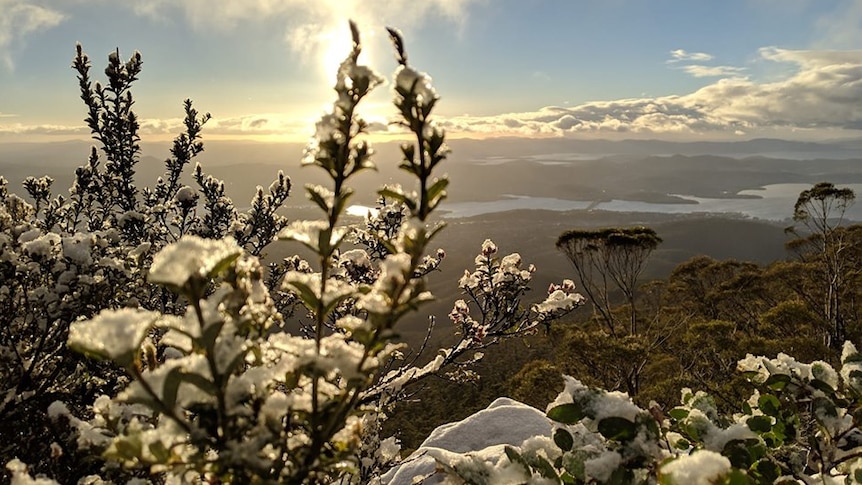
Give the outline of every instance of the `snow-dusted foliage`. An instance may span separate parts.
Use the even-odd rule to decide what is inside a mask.
[[[501,454],[488,454],[492,448],[459,454],[443,453],[434,454],[446,483],[494,484],[541,483],[613,484],[652,483],[672,485],[693,484],[841,484],[862,483],[862,415],[862,394],[859,389],[861,356],[851,342],[845,343],[841,368],[838,372],[825,362],[801,363],[782,353],[775,359],[749,356],[738,363],[738,369],[757,387],[750,399],[742,404],[740,413],[729,416],[720,415],[710,395],[683,388],[680,405],[664,412],[656,406],[646,410],[635,405],[626,394],[590,388],[567,376],[565,390],[548,407],[547,416],[554,423],[554,431],[542,441],[537,437],[525,440],[523,444],[504,446]]]
[[[192,234],[216,239],[233,235],[242,250],[258,255],[287,223],[277,212],[290,192],[290,181],[280,173],[266,191],[260,187],[248,211],[241,213],[224,193],[224,184],[204,174],[199,164],[192,176],[198,188],[182,184],[183,170],[204,148],[199,136],[210,115],[199,115],[188,99],[185,103],[185,131],[174,140],[169,157],[165,161],[165,174],[149,188],[135,179],[141,149],[131,87],[138,77],[142,63],[139,52],[123,63],[116,51],[109,55],[106,84],[91,81],[89,59],[79,44],[72,64],[87,111],[86,123],[100,148],[93,147],[86,164],[76,169],[68,194],[54,195],[51,177],[29,177],[22,182],[29,201],[10,191],[5,180],[0,176],[0,419],[2,435],[22,437],[0,444],[0,457],[48,451],[48,445],[37,437],[46,430],[45,409],[51,399],[63,398],[78,410],[101,392],[114,392],[125,385],[126,379],[118,365],[84,359],[66,346],[67,336],[78,342],[91,338],[91,328],[74,322],[92,317],[104,309],[115,309],[116,315],[103,317],[116,327],[117,337],[130,337],[123,347],[92,349],[96,355],[126,359],[140,334],[120,323],[138,309],[171,313],[184,312],[185,305],[168,291],[151,283],[160,282],[159,270],[148,280],[147,276],[153,256],[165,246]],[[67,453],[65,466],[88,466]]]
[[[128,87],[140,71],[140,54],[123,64],[116,53],[109,56],[109,86],[89,82],[87,57],[79,50],[74,64],[90,114],[87,121],[108,160],[101,171],[97,151],[78,172],[71,200],[50,197],[50,179],[29,179],[25,186],[35,206],[2,189],[3,261],[14,268],[21,295],[7,304],[22,326],[44,330],[57,320],[24,310],[39,300],[48,313],[58,301],[65,314],[62,329],[49,334],[56,349],[77,351],[92,359],[75,360],[112,369],[116,383],[94,386],[87,403],[63,394],[43,412],[57,425],[74,428],[76,449],[97,458],[97,475],[82,477],[82,484],[124,479],[132,483],[367,483],[401,460],[396,437],[380,436],[380,424],[409,384],[454,367],[453,377],[463,377],[484,348],[500,339],[522,335],[580,306],[581,299],[566,282],[543,303],[525,311],[519,304],[534,269],[525,270],[517,253],[499,259],[485,248],[477,260],[477,286],[461,286],[483,316],[475,325],[453,319],[462,338],[450,348],[441,349],[426,363],[402,360],[401,345],[393,341],[398,320],[432,298],[425,280],[442,262],[446,253],[429,245],[442,227],[428,218],[446,195],[447,179],[434,177],[434,169],[448,154],[443,132],[429,118],[438,99],[428,76],[409,67],[399,33],[391,31],[400,65],[393,84],[400,122],[416,141],[403,146],[401,168],[416,178],[416,190],[383,187],[379,209],[360,226],[351,228],[342,220],[352,194],[350,177],[373,166],[365,125],[355,108],[384,79],[358,62],[361,49],[354,26],[352,52],[339,69],[332,109],[321,118],[302,164],[324,170],[332,185],[305,187],[308,198],[321,210],[320,219],[288,222],[276,212],[288,195],[291,183],[281,173],[267,191],[259,187],[249,212],[240,215],[224,192],[224,184],[204,175],[199,164],[192,175],[199,189],[181,184],[181,171],[203,148],[198,136],[205,121],[186,101],[186,132],[176,138],[165,176],[152,188],[137,189],[132,178],[137,157],[137,127]],[[315,254],[309,263],[294,256],[264,269],[256,256],[274,239],[301,244]],[[26,369],[33,360],[20,356],[27,347],[11,339],[34,338],[9,326],[3,342]],[[6,465],[16,483],[29,483],[28,467],[18,459]],[[76,292],[92,284],[102,292],[100,300],[86,301]],[[301,322],[297,336],[285,332],[285,317]],[[27,397],[10,388],[4,406]],[[64,447],[54,442],[49,450],[60,457]],[[25,277],[43,278],[31,285]],[[81,477],[65,474],[63,482]],[[46,284],[45,273],[57,280]]]
[[[302,164],[326,172],[328,186],[305,186],[307,198],[322,211],[318,219],[289,222],[277,212],[290,193],[290,180],[280,173],[267,190],[259,187],[248,211],[240,214],[226,194],[224,184],[204,174],[199,164],[191,175],[198,188],[183,184],[181,171],[203,148],[199,135],[206,120],[186,101],[186,131],[175,140],[164,176],[151,188],[135,186],[134,169],[140,149],[129,87],[141,70],[139,53],[124,63],[110,54],[106,86],[89,81],[89,61],[79,48],[74,63],[93,136],[101,145],[105,163],[94,148],[87,165],[78,169],[69,197],[52,196],[50,178],[29,178],[23,183],[31,202],[10,193],[0,177],[0,423],[18,423],[14,437],[0,444],[11,484],[59,484],[38,472],[57,471],[60,482],[88,484],[279,483],[402,483],[560,484],[862,483],[862,357],[851,343],[845,344],[839,371],[825,362],[800,363],[783,353],[774,359],[749,356],[738,367],[758,389],[735,416],[721,415],[709,395],[683,388],[680,405],[669,410],[639,408],[623,393],[590,388],[571,377],[545,414],[502,399],[492,411],[432,434],[424,450],[422,476],[409,478],[403,463],[396,436],[381,436],[381,423],[408,386],[431,375],[473,379],[470,367],[492,343],[535,331],[584,303],[570,279],[550,286],[543,302],[521,305],[535,269],[515,253],[502,256],[496,243],[487,239],[458,283],[465,297],[455,302],[449,317],[460,340],[425,361],[405,360],[394,333],[401,319],[433,298],[426,281],[446,258],[432,243],[442,227],[430,218],[445,196],[448,180],[435,171],[448,154],[444,133],[430,118],[438,98],[430,77],[408,65],[400,34],[390,31],[399,63],[392,85],[399,121],[414,141],[403,145],[401,167],[415,179],[415,188],[383,187],[377,208],[360,226],[349,226],[343,218],[352,195],[351,176],[375,166],[357,105],[384,79],[360,62],[359,32],[352,25],[353,51],[338,70],[333,107],[321,117]],[[14,451],[41,439],[21,432],[37,416],[73,431],[68,443],[45,442],[34,473]],[[293,256],[265,269],[257,256],[276,239],[311,250],[310,262]],[[515,434],[511,422],[488,422],[495,416],[522,417],[529,429]],[[487,432],[466,436],[460,447],[455,429]],[[286,333],[285,319],[299,322],[299,334]],[[51,468],[61,457],[86,457]],[[494,431],[506,429],[509,440],[501,443]]]

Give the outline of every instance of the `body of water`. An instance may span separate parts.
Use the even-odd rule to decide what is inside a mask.
[[[558,211],[583,210],[587,209],[620,212],[639,212],[677,214],[710,213],[738,214],[759,219],[778,221],[792,218],[795,203],[801,191],[811,188],[812,184],[772,184],[761,188],[741,191],[737,194],[747,198],[704,198],[680,194],[669,194],[694,202],[685,204],[652,203],[636,201],[616,200],[595,203],[591,201],[584,201],[517,195],[506,195],[497,201],[442,203],[441,210],[444,218],[461,218],[472,217],[484,214],[523,209],[536,209]],[[849,208],[845,217],[850,220],[862,221],[862,202]],[[858,193],[862,193],[862,184],[850,184],[846,186]]]

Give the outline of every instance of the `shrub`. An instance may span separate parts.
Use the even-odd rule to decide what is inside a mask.
[[[401,124],[416,142],[403,145],[401,168],[413,176],[418,188],[383,187],[377,216],[370,217],[363,227],[349,227],[341,221],[353,192],[348,183],[354,174],[373,168],[370,145],[362,138],[367,125],[356,112],[357,104],[384,79],[359,62],[359,33],[352,25],[353,51],[338,70],[333,109],[321,118],[302,164],[324,170],[332,187],[306,186],[307,197],[323,212],[319,220],[288,222],[276,212],[289,194],[290,181],[280,173],[267,192],[260,187],[247,214],[239,214],[224,193],[224,184],[194,169],[198,190],[180,184],[182,170],[203,148],[199,134],[209,115],[200,116],[186,100],[186,131],[175,140],[165,176],[152,188],[137,189],[133,180],[138,151],[137,123],[129,87],[141,70],[140,53],[121,64],[118,53],[109,55],[108,86],[89,81],[89,62],[79,46],[74,64],[89,113],[87,121],[107,160],[102,170],[94,148],[88,165],[79,169],[69,200],[50,196],[50,179],[32,180],[25,184],[35,207],[4,191],[4,250],[16,252],[3,260],[30,258],[23,266],[16,260],[14,279],[22,286],[9,304],[19,329],[7,328],[9,353],[39,339],[38,329],[66,359],[76,359],[66,346],[113,370],[111,386],[85,375],[71,377],[77,384],[93,386],[86,405],[68,394],[57,395],[47,414],[77,430],[77,445],[97,458],[85,472],[98,472],[105,478],[131,473],[161,482],[322,483],[338,480],[366,481],[399,458],[395,439],[378,437],[379,422],[408,385],[453,365],[460,369],[482,356],[474,352],[502,339],[529,333],[582,303],[570,282],[554,288],[545,301],[524,310],[519,304],[531,277],[516,253],[500,258],[492,241],[485,241],[474,273],[467,273],[461,285],[473,301],[458,301],[451,316],[462,339],[424,364],[402,361],[401,346],[393,341],[398,320],[433,297],[426,289],[426,276],[440,264],[445,254],[429,245],[442,227],[428,218],[444,197],[448,179],[433,177],[435,168],[448,154],[443,132],[429,118],[438,99],[429,77],[408,65],[400,34],[391,30],[399,65],[392,82]],[[38,324],[19,301],[39,286],[46,286],[45,294],[62,301],[67,314],[59,329]],[[315,255],[311,263],[293,256],[267,269],[256,258],[275,236],[306,246]],[[70,279],[96,280],[104,294],[93,302],[63,298],[59,287]],[[30,283],[23,277],[35,268],[54,270],[56,281]],[[285,316],[300,320],[306,335],[291,335],[281,330]],[[16,458],[7,465],[16,480],[26,480],[26,466]],[[109,281],[90,266],[105,265],[118,275]],[[37,469],[52,472],[50,453],[44,452]],[[61,470],[58,478],[71,483],[81,470]],[[38,382],[55,386],[54,374],[39,377]],[[470,318],[470,305],[478,305],[479,319]],[[83,479],[87,484],[101,481],[94,473]],[[10,400],[27,399],[10,389]],[[76,264],[70,276],[58,272]],[[73,236],[50,231],[83,231]]]

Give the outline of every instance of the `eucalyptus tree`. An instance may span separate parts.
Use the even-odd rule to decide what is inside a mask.
[[[612,311],[609,290],[614,286],[622,292],[630,309],[629,334],[637,334],[636,290],[638,282],[649,256],[662,241],[653,229],[641,226],[626,228],[606,228],[595,230],[569,230],[560,235],[556,244],[557,248],[564,253],[571,262],[581,282],[582,289],[588,296],[595,310],[605,322],[611,334],[616,335],[618,331],[616,321]]]
[[[850,188],[839,188],[828,182],[821,182],[808,189],[801,192],[795,204],[793,219],[796,224],[786,231],[798,237],[788,243],[788,248],[796,253],[802,261],[816,268],[822,282],[821,314],[826,328],[825,332],[827,343],[832,347],[841,346],[847,334],[846,322],[841,307],[841,295],[847,283],[847,276],[852,264],[847,255],[858,243],[858,239],[852,238],[844,226],[846,221],[846,212],[855,203],[855,194]],[[799,229],[803,229],[805,234],[800,234]]]

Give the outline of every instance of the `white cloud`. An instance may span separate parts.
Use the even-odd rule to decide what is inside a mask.
[[[19,123],[7,123],[9,124],[0,123],[0,136],[9,135],[88,135],[89,131],[84,125],[76,126],[53,124],[43,124],[31,125]]]
[[[204,137],[208,134],[229,135],[266,135],[303,134],[311,136],[313,125],[311,121],[274,113],[257,113],[231,117],[213,117],[204,127]],[[140,124],[141,133],[147,135],[175,135],[183,131],[183,120],[179,118],[153,119],[141,119]]]
[[[688,52],[682,49],[677,49],[670,52],[672,58],[667,61],[669,63],[693,61],[696,62],[705,62],[713,59],[713,56],[709,54],[701,52]]]
[[[862,51],[836,51],[788,50],[771,47],[760,50],[761,59],[787,64],[794,68],[789,75],[778,81],[762,82],[739,76],[720,79],[689,94],[649,98],[650,97],[586,103],[571,107],[546,107],[534,112],[511,113],[494,116],[479,117],[461,116],[447,119],[442,123],[449,131],[480,135],[608,135],[617,134],[650,136],[665,134],[684,134],[694,136],[801,130],[833,131],[862,130]],[[711,67],[699,66],[696,72],[707,73]],[[734,67],[729,74],[739,73]]]
[[[10,70],[14,68],[14,62],[11,52],[11,48],[18,44],[30,34],[52,28],[64,20],[65,16],[57,10],[39,5],[35,5],[27,0],[0,0],[0,53],[0,60]]]
[[[730,66],[710,66],[695,64],[691,65],[687,65],[680,67],[683,71],[695,77],[719,77],[738,76],[744,72],[745,68]]]
[[[132,7],[137,14],[163,19],[172,19],[179,15],[197,29],[232,29],[244,21],[264,19],[271,22],[280,22],[285,28],[285,40],[296,50],[303,51],[325,39],[320,35],[336,28],[344,31],[348,19],[352,19],[362,26],[369,26],[377,30],[389,23],[403,29],[408,29],[424,23],[433,17],[443,17],[461,28],[466,23],[470,6],[487,0],[336,0],[187,0],[180,2],[173,0],[140,0]]]

